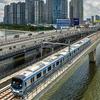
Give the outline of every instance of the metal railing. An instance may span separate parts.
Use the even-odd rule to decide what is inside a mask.
[[[51,88],[52,86],[52,84],[53,86],[55,82],[53,81],[57,81],[56,82],[60,80],[66,73],[72,69],[72,68],[71,64],[66,63],[68,64],[66,64],[62,67],[57,70],[55,71],[57,72],[55,72],[48,77],[43,80],[42,83],[38,84],[37,86],[30,90],[32,91],[28,92],[25,96],[24,94],[24,99],[27,100],[28,100],[35,98],[42,90],[42,92],[46,92],[48,90],[43,91],[46,87]],[[75,62],[79,60],[82,55],[84,55],[85,51],[84,50],[76,56],[71,60],[71,62]],[[100,34],[97,34],[97,37],[95,34],[91,39],[91,43],[92,45],[95,41],[96,43],[96,40],[98,40],[100,36]]]

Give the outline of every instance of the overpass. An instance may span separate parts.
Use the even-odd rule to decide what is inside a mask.
[[[60,32],[61,31],[48,33],[37,35],[35,35],[31,37],[23,38],[16,39],[12,41],[12,40],[10,41],[6,41],[2,43],[1,41],[0,44],[0,59],[4,59],[8,57],[17,55],[23,53],[24,53],[30,50],[35,49],[40,47],[41,42],[46,41],[56,41],[60,39],[65,39],[71,36],[73,36],[75,39],[74,35],[75,36],[81,35],[79,36],[81,37],[85,35],[88,35],[89,34],[97,31],[97,28],[86,28],[86,29],[70,30],[63,30]]]
[[[77,70],[77,64],[87,55],[89,55],[89,60],[90,64],[93,63],[91,64],[95,64],[96,60],[95,57],[96,59],[96,48],[97,46],[100,42],[100,32],[97,32],[89,36],[86,36],[92,39],[91,40],[91,45],[87,48],[74,58],[70,61],[72,62],[65,65],[59,69],[54,73],[51,75],[46,79],[35,87],[33,91],[32,89],[28,94],[24,96],[25,100],[29,100],[34,99],[32,100],[37,100],[44,94],[57,82],[66,74],[67,74],[72,71],[73,68],[75,72],[76,68]],[[18,73],[20,73],[24,71],[28,68],[32,66],[28,66],[28,67],[20,71],[9,76],[5,78],[0,81],[0,86],[4,85],[3,84],[8,82],[9,83],[11,77],[16,76],[14,75],[18,75]]]

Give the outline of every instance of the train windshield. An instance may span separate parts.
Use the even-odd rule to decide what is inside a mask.
[[[11,86],[16,89],[21,89],[22,87],[22,80],[21,79],[13,78],[12,77],[12,81]]]

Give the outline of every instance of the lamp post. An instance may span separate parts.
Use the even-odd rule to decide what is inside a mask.
[[[7,37],[6,30],[5,28],[5,43],[7,41]]]
[[[61,45],[68,46],[69,58],[69,64],[70,62],[70,41],[69,39],[68,44],[63,43],[59,43],[47,42],[41,42],[41,60],[43,56],[42,51],[43,53],[43,47],[46,47],[42,45],[46,44],[50,44],[53,45],[54,48],[54,45]],[[52,50],[53,52],[53,49]]]

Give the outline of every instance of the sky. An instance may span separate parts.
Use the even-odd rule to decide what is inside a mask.
[[[84,19],[85,19],[92,16],[93,15],[100,15],[100,0],[83,0],[84,2]],[[26,1],[24,0],[0,0],[0,21],[3,21],[4,11],[4,6],[13,2],[19,2],[17,1],[24,2]],[[44,0],[44,1],[45,1],[46,0]],[[70,1],[71,0],[69,0],[69,1]]]

